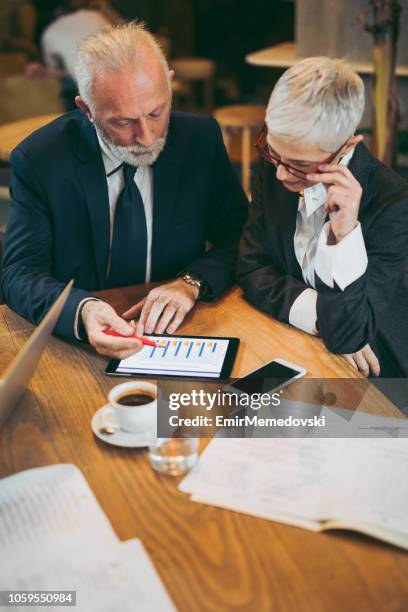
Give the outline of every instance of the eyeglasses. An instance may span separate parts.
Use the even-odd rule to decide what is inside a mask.
[[[319,166],[322,164],[330,164],[337,156],[346,143],[342,144],[340,148],[326,159],[300,168],[282,161],[280,157],[271,151],[269,144],[267,142],[267,127],[265,123],[255,143],[255,146],[259,154],[268,162],[274,165],[275,167],[282,166],[291,174],[298,178],[303,179],[310,173],[319,173]]]

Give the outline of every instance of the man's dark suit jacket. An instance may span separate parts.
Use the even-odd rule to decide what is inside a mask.
[[[372,156],[361,142],[356,148],[348,168],[360,183],[363,190],[359,213],[368,259],[367,271],[343,291],[335,284],[333,288],[326,285],[316,276],[318,329],[326,346],[332,353],[343,354],[355,353],[368,343],[380,358],[383,375],[386,370],[385,362],[392,363],[392,373],[408,376],[408,312],[397,323],[394,319],[394,301],[401,292],[405,261],[408,254],[408,184],[399,176]],[[281,321],[288,323],[290,310],[295,300],[307,287],[295,254],[294,241],[299,195],[287,190],[276,177],[276,168],[260,159],[254,190],[253,200],[241,242],[238,263],[238,280],[248,300],[262,310]]]
[[[102,156],[94,128],[81,111],[74,111],[52,122],[23,141],[12,153],[11,206],[6,238],[2,278],[2,290],[6,303],[19,314],[35,323],[40,321],[61,292],[65,283],[74,277],[75,285],[55,330],[57,334],[73,339],[74,318],[79,302],[93,291],[105,288],[108,262],[110,225],[108,192]],[[167,143],[153,167],[153,198],[152,281],[174,278],[181,271],[186,269],[199,275],[210,285],[212,297],[216,298],[234,282],[237,246],[247,211],[247,201],[228,159],[218,124],[211,118],[173,112],[170,120]],[[207,241],[212,244],[212,249],[205,251]]]

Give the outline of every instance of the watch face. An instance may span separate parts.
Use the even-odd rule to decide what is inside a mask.
[[[187,274],[183,276],[183,278],[187,283],[194,284],[201,287],[202,281],[190,274]]]

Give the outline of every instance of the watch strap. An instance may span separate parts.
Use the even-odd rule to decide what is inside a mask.
[[[208,286],[207,282],[198,275],[186,271],[177,276],[189,285],[198,287],[199,291],[197,298],[198,299],[202,298],[208,291]]]

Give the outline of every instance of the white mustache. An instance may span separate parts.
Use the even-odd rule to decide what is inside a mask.
[[[128,153],[147,154],[156,152],[158,148],[162,149],[161,148],[165,140],[163,137],[156,140],[152,145],[148,146],[138,145],[124,146],[114,145],[110,141],[109,145],[118,152],[123,153]]]
[[[162,137],[157,139],[152,145],[146,146],[138,144],[127,146],[114,145],[105,131],[95,120],[94,122],[94,126],[100,137],[113,156],[122,161],[131,165],[147,166],[153,164],[160,154],[166,144],[167,132]]]

